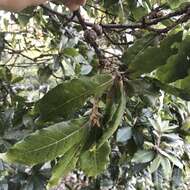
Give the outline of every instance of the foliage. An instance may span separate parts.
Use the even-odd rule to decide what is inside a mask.
[[[188,0],[144,0],[140,1],[132,0],[103,0],[96,2],[89,0],[82,10],[71,13],[59,2],[53,2],[37,7],[31,7],[19,13],[6,13],[1,17],[0,48],[0,144],[0,189],[7,190],[11,189],[20,190],[39,190],[55,188],[61,181],[67,189],[157,189],[188,189],[190,178],[190,103],[190,82],[190,32],[189,27],[190,5]],[[73,185],[69,176],[78,176]]]

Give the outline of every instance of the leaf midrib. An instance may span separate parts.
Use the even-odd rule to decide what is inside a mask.
[[[79,99],[84,96],[88,94],[91,94],[90,91],[91,93],[91,90],[86,90],[88,91],[84,91],[86,92],[81,94],[82,95],[76,96],[68,100],[62,104],[61,104],[55,108],[49,111],[50,112],[47,111],[45,115],[48,115],[54,112],[55,112],[60,108],[66,105],[66,104],[70,104],[69,103],[76,100],[77,99]],[[112,79],[108,81],[99,86],[95,89],[93,91],[95,91],[97,89],[107,85],[109,82],[110,84],[113,79]]]
[[[45,146],[42,146],[42,147],[29,151],[24,152],[26,151],[22,152],[24,153],[21,152],[19,153],[24,154],[30,153],[28,154],[35,152],[37,152],[41,150],[46,149],[52,146],[57,146],[57,144],[58,144],[64,140],[68,139],[68,138],[77,133],[82,129],[83,129],[83,128],[88,122],[89,121],[85,122],[86,123],[82,125],[84,126],[82,126],[77,130],[66,136],[67,137],[61,138],[61,139],[57,141],[52,143]]]

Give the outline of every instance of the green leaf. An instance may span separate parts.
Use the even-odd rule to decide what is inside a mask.
[[[176,86],[175,87],[179,89],[179,90],[183,90],[184,91],[188,94],[190,94],[189,91],[190,93],[190,75],[188,75],[188,76],[180,80],[178,80],[174,83],[172,84]]]
[[[164,151],[160,150],[160,153],[164,156],[168,158],[174,165],[181,169],[183,169],[183,165],[181,161],[176,157],[175,156]]]
[[[178,53],[169,57],[166,64],[158,69],[156,75],[157,73],[157,78],[162,82],[169,83],[173,82],[179,79],[184,79],[187,75],[188,77],[190,66],[190,59],[189,61],[190,53],[190,36],[187,36],[181,43],[179,46],[179,49]],[[188,86],[189,88],[189,85]]]
[[[67,56],[74,57],[79,55],[78,50],[77,52],[75,48],[65,48],[63,52],[64,55]]]
[[[177,34],[170,35],[166,38],[160,42],[160,44],[154,47],[149,47],[145,48],[139,52],[129,64],[128,70],[130,74],[130,77],[134,78],[139,76],[144,73],[148,73],[152,71],[162,65],[166,64],[167,59],[172,55],[176,53],[176,48],[172,47],[173,44],[182,40],[182,32],[178,32]]]
[[[108,112],[110,112],[109,117],[106,124],[107,127],[102,136],[99,140],[97,144],[97,147],[100,148],[114,133],[116,131],[122,120],[125,109],[126,103],[126,97],[124,87],[122,81],[119,80],[119,81],[116,80],[112,90],[112,95],[109,100],[108,105],[109,109]],[[111,102],[111,106],[110,104]]]
[[[167,156],[170,161],[179,168],[182,169],[183,169],[183,165],[181,161],[176,157],[170,154],[167,155]]]
[[[179,7],[181,4],[190,2],[189,0],[167,0],[168,3],[172,9],[179,8]]]
[[[138,20],[142,18],[142,17],[148,13],[147,9],[141,6],[140,6],[136,8],[132,11],[132,12],[135,19]]]
[[[189,77],[184,79],[185,80],[181,80],[181,84],[180,86],[180,81],[177,81],[178,84],[175,86],[180,87],[182,88],[180,89],[175,87],[171,85],[169,85],[165,83],[163,83],[156,79],[150,78],[148,78],[146,77],[148,81],[152,83],[157,87],[170,94],[172,94],[177,97],[179,97],[185,100],[190,101],[190,93],[187,89],[189,88],[185,85],[185,82],[188,86],[188,81],[187,83]],[[183,83],[182,81],[184,81],[184,85]],[[184,88],[187,90],[182,89]]]
[[[155,40],[155,34],[149,34],[147,35],[146,35],[141,38],[136,40],[134,44],[134,45],[129,48],[127,48],[122,58],[123,62],[127,65],[133,64],[131,63],[134,61],[135,57],[141,55],[148,47],[153,45]]]
[[[151,161],[151,159],[152,161],[155,155],[154,151],[146,150],[138,150],[134,155],[132,159],[132,162],[139,163],[146,163]]]
[[[130,139],[132,138],[133,132],[131,127],[124,127],[126,128],[122,128],[118,130],[116,138],[117,142],[125,143]]]
[[[25,77],[19,76],[13,76],[12,80],[11,81],[12,84],[18,83],[22,81],[24,78]]]
[[[154,159],[150,165],[150,172],[152,173],[156,171],[159,167],[161,162],[161,156],[159,155],[157,155],[155,159]]]
[[[171,185],[171,189],[176,189],[176,187],[178,187],[182,185],[183,181],[182,182],[183,178],[183,174],[184,176],[183,172],[184,171],[179,168],[174,167],[173,169],[172,176]]]
[[[170,162],[168,158],[162,156],[161,159],[162,157],[161,161],[161,165],[163,170],[163,173],[167,180],[168,179],[171,177],[172,172],[172,168]]]
[[[102,172],[106,169],[109,162],[109,155],[111,151],[111,149],[108,141],[106,141],[102,146],[98,148],[95,146],[94,145],[93,149],[88,150],[81,155],[80,160],[80,166],[83,171],[89,176],[96,176]]]
[[[47,82],[47,81],[50,77],[52,73],[52,70],[48,67],[50,66],[46,66],[42,68],[39,68],[37,73],[39,78],[40,82],[45,83],[43,82]]]
[[[70,121],[58,123],[51,126],[38,131],[30,135],[20,142],[16,143],[13,147],[10,148],[6,154],[7,161],[20,163],[30,165],[41,163],[55,159],[56,157],[64,154],[75,145],[79,143],[79,147],[82,139],[86,139],[87,133],[88,135],[88,129],[84,126],[87,126],[89,122],[87,118],[83,118],[79,119],[71,120]]]
[[[55,120],[56,119],[62,117],[66,119],[70,118],[74,112],[81,108],[89,97],[93,95],[97,96],[101,96],[105,91],[107,89],[111,86],[112,82],[112,77],[109,75],[104,74],[100,74],[92,77],[82,77],[78,79],[74,79],[70,81],[64,82],[48,92],[36,105],[36,110],[38,110],[40,114],[42,120],[47,121]]]
[[[137,5],[137,1],[135,0],[126,0],[127,4],[130,9],[135,9]]]
[[[23,11],[18,14],[18,20],[20,25],[22,26],[26,26],[28,23],[30,19],[31,18],[32,18],[34,10],[34,7],[30,7],[23,10]]]
[[[189,131],[190,129],[190,117],[187,117],[183,122],[181,128],[180,129],[185,131]]]
[[[154,185],[154,189],[157,190],[163,190],[163,179],[162,172],[160,168],[157,168],[159,169],[155,171],[152,175],[152,180]]]
[[[126,81],[127,88],[129,90],[127,91],[129,96],[134,96],[134,94],[137,95],[150,95],[154,96],[159,95],[159,93],[158,89],[154,87],[155,86],[151,84],[150,81],[147,81],[142,78],[138,79],[130,80]]]
[[[63,155],[58,162],[54,167],[52,173],[52,175],[49,181],[48,182],[48,186],[47,184],[48,189],[56,185],[57,185],[61,178],[62,178],[68,174],[72,169],[74,169],[79,158],[77,155],[80,150],[79,146],[77,145],[76,145]]]

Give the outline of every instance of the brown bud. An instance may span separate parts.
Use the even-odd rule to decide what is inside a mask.
[[[95,42],[97,38],[97,34],[94,30],[90,29],[86,29],[88,30],[85,30],[84,35],[85,40],[88,42]]]

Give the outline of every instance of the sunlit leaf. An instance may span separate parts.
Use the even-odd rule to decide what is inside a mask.
[[[171,177],[172,169],[171,164],[168,158],[162,156],[161,161],[161,165],[163,170],[164,176],[167,178],[165,179],[169,179]]]
[[[137,151],[134,155],[132,159],[132,162],[139,163],[146,163],[152,161],[155,155],[155,153],[153,151],[149,150],[141,150]]]
[[[183,164],[177,157],[162,150],[160,150],[160,153],[164,156],[168,158],[173,164],[181,169],[183,168]]]
[[[150,165],[150,172],[152,173],[156,171],[159,167],[161,162],[161,156],[159,155],[157,155],[155,159],[154,159]]]
[[[128,127],[124,127],[126,128],[122,128],[118,130],[116,140],[117,138],[117,142],[125,143],[130,139],[132,138],[132,128]]]

